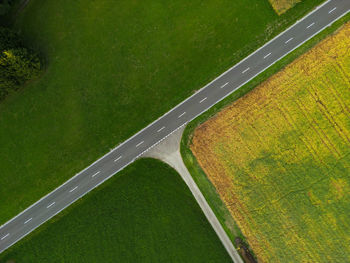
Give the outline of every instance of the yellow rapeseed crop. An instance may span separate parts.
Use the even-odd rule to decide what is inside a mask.
[[[329,37],[257,88],[222,111],[196,129],[192,140],[191,149],[203,169],[213,184],[257,256],[261,262],[350,262],[350,23],[335,34]]]
[[[269,0],[273,8],[279,16],[285,12],[292,7],[297,3],[301,1],[302,0]]]

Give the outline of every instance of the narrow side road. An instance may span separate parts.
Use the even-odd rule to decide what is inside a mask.
[[[157,146],[146,152],[142,157],[149,157],[158,159],[168,164],[176,170],[180,175],[190,190],[204,214],[216,233],[234,263],[243,263],[242,259],[232,243],[210,206],[192,177],[184,163],[180,151],[180,144],[182,136],[185,126],[183,126],[180,128],[165,140],[157,145]]]

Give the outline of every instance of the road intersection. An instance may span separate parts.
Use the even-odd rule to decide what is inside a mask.
[[[12,219],[0,227],[0,253],[8,248],[71,204],[117,173],[158,143],[166,138],[175,131],[207,110],[218,102],[225,98],[275,63],[350,11],[350,0],[330,0],[321,5],[312,12],[231,68],[164,115],[124,142],[85,169],[45,196]]]

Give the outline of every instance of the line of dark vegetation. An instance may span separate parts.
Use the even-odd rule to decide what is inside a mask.
[[[257,261],[254,257],[250,250],[249,249],[247,245],[240,237],[236,237],[235,240],[235,245],[240,254],[244,260],[245,263],[257,263]]]

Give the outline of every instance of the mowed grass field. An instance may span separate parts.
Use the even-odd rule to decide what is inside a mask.
[[[230,258],[182,179],[172,168],[158,161],[147,159],[138,161],[107,182],[101,187],[94,191],[50,222],[45,224],[31,235],[15,245],[9,250],[0,255],[0,263],[6,263],[9,259],[18,262],[34,263],[41,262],[128,262],[132,263],[157,262],[215,262],[219,263],[230,262]]]
[[[303,0],[269,0],[269,1],[276,12],[280,15],[284,13],[291,8],[296,4],[302,1]]]
[[[350,262],[350,193],[350,55],[350,24],[348,23],[339,31],[322,42],[251,92],[237,101],[197,128],[192,139],[191,149],[205,173],[213,184],[258,258],[262,262]]]
[[[45,73],[40,80],[29,84],[17,93],[0,103],[0,200],[0,224],[5,222],[117,145],[147,125],[265,42],[322,1],[310,0],[298,5],[285,15],[278,17],[267,0],[226,0],[194,1],[176,0],[168,2],[158,0],[108,1],[31,0],[18,18],[15,27],[35,49],[40,50],[47,61]]]

